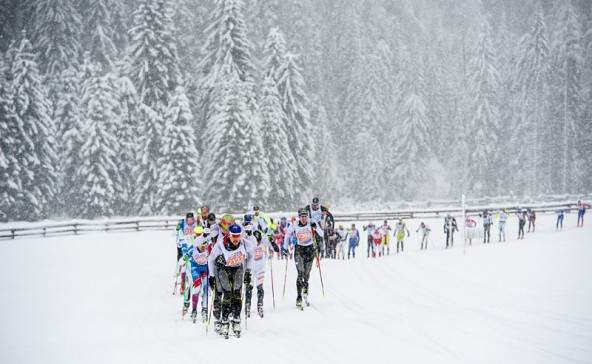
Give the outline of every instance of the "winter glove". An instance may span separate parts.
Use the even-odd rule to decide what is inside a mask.
[[[310,223],[311,227],[314,229],[315,229],[317,225],[316,222],[315,223],[314,221]]]
[[[274,252],[277,252],[275,253],[279,252],[279,247],[276,243],[272,241],[271,243],[272,245],[272,249],[273,247]]]
[[[251,272],[250,270],[246,270],[244,276],[244,284],[248,286],[251,282]]]
[[[211,231],[210,228],[204,228],[203,233],[203,237],[206,238],[207,238]]]
[[[253,231],[252,230],[252,225],[246,225],[245,227],[245,231],[249,237],[250,236],[251,236]]]
[[[282,253],[286,256],[289,256],[289,250],[287,249],[282,249]]]
[[[210,276],[208,281],[209,285],[213,291],[214,290],[215,290],[216,283],[215,278],[214,276]]]
[[[408,235],[408,239],[410,237],[410,233],[408,231],[407,237]]]

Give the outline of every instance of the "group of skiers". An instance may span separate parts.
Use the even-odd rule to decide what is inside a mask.
[[[252,214],[247,214],[239,221],[233,215],[225,214],[219,220],[206,204],[197,213],[189,212],[176,225],[177,262],[174,295],[180,278],[180,291],[183,297],[182,318],[191,309],[191,319],[196,322],[200,306],[202,321],[208,326],[213,313],[215,331],[227,338],[231,332],[240,338],[241,328],[241,309],[244,303],[246,318],[250,317],[252,296],[255,289],[257,296],[257,314],[264,318],[263,305],[266,263],[275,253],[279,259],[286,259],[286,269],[289,260],[293,258],[298,272],[296,282],[297,295],[296,306],[302,310],[304,304],[308,305],[309,277],[315,259],[320,270],[320,258],[345,259],[355,258],[356,249],[360,242],[360,232],[354,223],[346,229],[341,223],[336,229],[334,219],[326,206],[320,205],[318,198],[314,198],[311,204],[298,210],[298,216],[289,220],[283,216],[277,224],[255,205]],[[396,253],[404,252],[404,236],[411,237],[403,218],[399,218],[392,229],[386,220],[380,227],[371,222],[361,228],[367,233],[367,257],[379,258],[390,253],[390,235],[396,239]],[[486,210],[479,214],[483,225],[483,243],[490,243],[491,229],[496,218],[499,227],[498,242],[506,240],[506,223],[511,215],[503,208],[495,214]],[[524,239],[524,229],[528,220],[528,232],[534,232],[536,227],[536,212],[529,208],[515,212],[519,222],[518,239]],[[455,231],[460,231],[456,220],[449,212],[444,219],[443,231],[446,237],[446,249],[453,247]],[[466,238],[469,244],[479,235],[476,221],[468,213],[465,217]],[[420,250],[427,249],[431,229],[422,221],[415,233],[421,233]],[[583,226],[583,218],[588,205],[578,201],[578,227]],[[557,210],[557,229],[562,228],[565,209]],[[212,303],[208,314],[208,301]]]
[[[308,306],[308,283],[311,269],[315,258],[319,259],[319,246],[325,237],[325,229],[332,230],[332,218],[325,207],[320,206],[318,198],[314,198],[312,204],[298,210],[298,218],[289,223],[283,217],[277,225],[255,205],[252,214],[246,214],[239,222],[233,215],[225,214],[219,219],[210,210],[209,206],[201,206],[197,215],[190,211],[176,224],[177,263],[174,293],[175,295],[179,276],[181,284],[180,291],[183,297],[182,318],[191,309],[191,317],[194,323],[197,321],[199,299],[201,295],[201,317],[207,328],[213,313],[214,319],[214,330],[226,338],[232,333],[239,338],[241,331],[241,311],[244,302],[246,318],[250,317],[251,301],[255,287],[257,292],[257,312],[260,317],[264,318],[263,305],[264,291],[263,287],[268,257],[272,250],[286,258],[293,254],[298,275],[296,281],[297,295],[296,306],[302,310],[304,301]],[[210,309],[212,313],[208,313],[208,304],[210,292],[212,296]],[[278,229],[282,229],[282,235],[278,234]]]

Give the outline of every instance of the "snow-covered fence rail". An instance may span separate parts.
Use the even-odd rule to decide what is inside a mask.
[[[103,231],[130,231],[163,230],[173,229],[180,217],[168,216],[166,217],[153,217],[101,220],[74,220],[66,222],[47,223],[49,222],[31,223],[20,222],[0,225],[0,239],[13,239],[17,237],[34,236],[44,236],[74,234]],[[462,210],[459,204],[451,204],[446,207],[416,208],[382,211],[346,212],[333,212],[334,217],[337,222],[345,222],[394,220],[400,218],[439,218],[449,213],[459,218]],[[481,204],[467,204],[466,213],[476,214],[485,210],[496,211],[504,207],[511,213],[529,207],[533,209],[538,213],[544,213],[553,212],[560,208],[564,208],[568,210],[575,208],[574,200],[533,204],[491,203],[474,200],[472,202],[481,202]],[[269,213],[268,215],[278,221],[281,216],[293,216],[293,213]],[[235,216],[242,216],[242,214],[235,214]]]

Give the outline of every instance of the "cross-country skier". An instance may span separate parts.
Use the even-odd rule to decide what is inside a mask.
[[[335,224],[333,216],[326,206],[320,204],[318,197],[314,197],[311,204],[306,206],[305,208],[309,214],[310,219],[320,225],[324,232],[326,237],[328,238],[327,230],[329,229],[334,230]],[[316,240],[319,251],[320,256],[322,259],[324,255],[326,239],[317,237]]]
[[[373,248],[372,257],[374,258],[378,257],[380,258],[382,254],[383,249],[382,247],[383,241],[380,229],[375,229],[372,236],[373,242]]]
[[[532,226],[532,232],[535,232],[535,227],[536,215],[535,211],[530,208],[527,208],[528,224],[528,232],[530,232]]]
[[[505,207],[503,207],[497,214],[498,219],[499,231],[499,242],[503,241],[502,240],[502,236],[504,242],[506,241],[506,237],[505,228],[507,220],[509,217],[509,212],[508,214]]]
[[[471,218],[469,214],[467,214],[465,218],[465,222],[466,232],[465,239],[468,239],[469,243],[469,245],[472,245],[472,239],[477,237],[477,222],[473,219]]]
[[[350,254],[355,260],[355,248],[359,245],[360,235],[358,230],[356,229],[355,224],[352,224],[351,228],[348,232],[347,236],[348,246],[348,259],[350,259]]]
[[[591,207],[590,206],[589,204],[582,203],[581,200],[578,200],[577,205],[578,210],[577,223],[577,227],[583,227],[584,221],[584,216],[587,208]]]
[[[340,224],[338,229],[336,231],[337,235],[338,233],[339,239],[337,245],[337,259],[345,259],[345,247],[347,231],[344,228],[342,224]]]
[[[406,226],[406,224],[401,217],[396,224],[395,227],[395,232],[397,240],[397,253],[399,253],[399,248],[400,246],[401,253],[404,249],[404,244],[405,230],[407,233],[408,238],[410,235],[409,231]]]
[[[308,287],[308,283],[313,261],[316,255],[313,231],[316,231],[317,235],[322,238],[324,234],[323,229],[314,221],[308,222],[308,211],[302,208],[298,210],[299,220],[288,227],[282,248],[287,251],[290,245],[293,235],[297,241],[295,249],[295,263],[298,274],[296,283],[297,295],[296,306],[302,309],[302,302],[303,298],[307,303],[307,296],[309,292]]]
[[[269,230],[274,231],[277,225],[264,213],[260,210],[259,206],[254,206],[253,209],[254,213],[253,214],[253,219],[255,224],[258,225],[258,229],[264,234],[268,234]]]
[[[222,300],[221,323],[218,319],[215,323],[216,331],[228,338],[229,327],[230,323],[230,317],[232,314],[232,330],[238,338],[240,337],[241,325],[242,289],[243,283],[248,286],[251,281],[251,271],[254,259],[253,252],[253,247],[250,240],[243,237],[243,232],[241,227],[237,224],[233,224],[228,227],[229,234],[217,242],[212,250],[208,261],[209,269],[209,283],[211,287],[216,287],[217,291],[221,291]]]
[[[199,217],[197,223],[198,221],[198,224],[204,227],[206,227],[207,218],[210,212],[210,208],[209,205],[203,205],[198,209]]]
[[[207,321],[207,306],[209,290],[206,288],[208,276],[208,258],[213,246],[209,236],[209,228],[204,229],[201,225],[195,228],[195,238],[192,249],[189,253],[191,257],[190,261],[191,265],[191,275],[193,280],[192,295],[192,302],[193,308],[191,316],[194,321],[197,315],[197,308],[200,292],[202,293],[202,306],[201,313],[203,322]]]
[[[429,234],[431,230],[428,225],[427,225],[423,222],[421,222],[421,223],[417,230],[416,229],[416,233],[420,231],[422,232],[422,238],[420,246],[420,250],[424,250],[424,243],[425,245],[425,249],[427,250]]]
[[[486,210],[485,210],[482,215],[482,219],[484,231],[483,243],[489,243],[490,241],[491,229],[492,224],[493,226],[493,220],[491,214]]]
[[[339,240],[339,236],[336,231],[329,229],[327,230],[326,230],[325,234],[327,234],[326,238],[327,242],[327,257],[332,259],[336,259],[336,248]]]
[[[557,216],[556,229],[556,230],[564,228],[563,227],[563,222],[566,211],[566,209],[560,209],[556,211]]]
[[[185,219],[180,219],[176,226],[176,233],[177,255],[177,261],[183,256],[182,252],[180,240],[185,238],[185,236],[194,235],[194,229],[198,226],[193,212],[188,212]]]
[[[524,227],[526,223],[527,217],[527,212],[520,209],[519,208],[517,212],[516,213],[517,218],[518,216],[519,222],[518,239],[524,239]]]
[[[387,255],[390,255],[390,245],[389,247],[390,239],[390,231],[392,231],[391,227],[388,224],[387,220],[384,220],[384,222],[380,229],[380,231],[382,238],[382,255],[384,255],[385,251],[384,253],[385,247],[387,251]]]
[[[229,233],[229,227],[235,223],[235,219],[233,215],[229,214],[224,214],[218,223],[217,221],[210,229],[216,229],[216,235],[212,237],[212,241],[214,246],[218,243],[223,243],[225,237],[227,237]],[[215,323],[215,331],[220,333],[221,325],[221,320],[220,320],[222,308],[222,286],[210,285],[211,288],[216,290],[215,294],[213,297],[213,314],[216,320]]]
[[[453,218],[449,212],[445,218],[444,225],[444,232],[446,235],[446,249],[450,248],[448,247],[453,247],[453,239],[454,231],[459,231],[458,228],[456,220],[454,217]]]
[[[369,224],[365,226],[363,226],[363,230],[368,232],[367,233],[367,258],[369,258],[370,254],[373,250],[374,243],[373,242],[373,234],[376,229],[375,225],[371,222],[369,222]]]
[[[270,242],[265,234],[262,234],[260,230],[256,230],[252,234],[256,243],[253,247],[253,255],[254,257],[250,284],[246,285],[245,304],[245,311],[246,317],[250,317],[251,298],[254,287],[257,287],[257,311],[260,317],[263,317],[263,305],[264,291],[263,286],[265,277],[266,263],[267,258],[266,247],[276,252],[280,251],[278,245],[274,242]]]

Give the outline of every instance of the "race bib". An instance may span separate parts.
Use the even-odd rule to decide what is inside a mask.
[[[207,254],[203,253],[205,254],[196,254],[194,255],[194,259],[198,265],[203,265],[207,264],[208,258]]]
[[[311,230],[307,229],[303,229],[296,232],[296,234],[297,242],[301,244],[303,243],[310,242],[312,239],[312,234]]]
[[[226,261],[226,266],[236,266],[242,263],[246,258],[246,254],[245,254],[241,251],[240,251],[227,258]]]
[[[261,260],[264,254],[264,250],[263,247],[258,247],[254,249],[254,259],[257,260]]]

